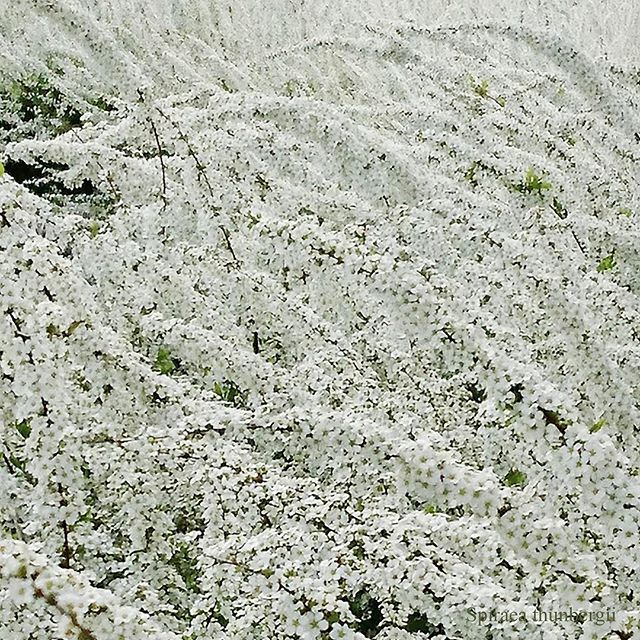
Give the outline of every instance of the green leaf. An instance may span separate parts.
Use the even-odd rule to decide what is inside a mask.
[[[69,336],[73,334],[83,323],[84,325],[84,320],[78,320],[71,323],[65,332],[66,335]]]
[[[523,486],[526,482],[526,475],[520,471],[516,469],[511,469],[505,477],[505,484],[508,486]]]
[[[29,420],[23,420],[23,421],[15,423],[15,427],[20,435],[25,439],[29,437],[31,433],[31,426]]]
[[[624,208],[620,208],[619,212],[621,215],[625,215],[626,217],[630,217],[634,214],[633,213],[631,209],[627,207],[622,207]],[[1,172],[0,174],[1,176]]]
[[[611,270],[615,265],[614,254],[612,253],[601,260],[597,267],[597,272],[601,273],[605,271]]]
[[[48,337],[52,338],[53,337],[57,337],[61,336],[59,328],[55,325],[51,323],[47,326],[46,330]]]
[[[181,543],[175,551],[173,555],[169,560],[169,564],[174,567],[182,579],[188,591],[199,593],[200,589],[200,574],[198,566],[197,558],[190,548],[186,543]]]
[[[425,614],[414,612],[409,615],[407,622],[404,628],[409,633],[414,633],[428,634],[429,637],[433,637],[437,631],[437,627],[431,622]]]
[[[478,181],[476,176],[476,172],[478,167],[478,163],[474,161],[464,174],[464,179],[470,182],[474,187],[478,185]]]
[[[593,424],[589,430],[590,433],[594,433],[598,432],[601,428],[607,424],[607,423],[606,419],[602,418]]]
[[[548,182],[543,180],[541,177],[536,174],[533,168],[529,168],[525,175],[525,180],[524,184],[526,192],[537,192],[540,196],[542,191],[551,189],[552,185]]]
[[[169,349],[165,347],[160,347],[157,354],[154,366],[160,373],[167,375],[171,374],[175,370],[176,366],[174,360],[171,358]]]
[[[474,84],[474,89],[475,93],[482,97],[487,97],[489,89],[489,84],[487,80],[482,80],[480,83]]]
[[[520,183],[512,184],[512,188],[516,191],[527,194],[532,193],[536,193],[541,199],[543,195],[542,191],[546,191],[552,188],[552,184],[536,174],[535,170],[531,167],[526,170],[524,178]]]
[[[340,613],[334,612],[330,612],[326,618],[327,622],[331,625],[333,625],[341,621],[341,617]]]
[[[350,610],[357,620],[356,630],[368,637],[374,637],[379,629],[381,623],[383,619],[382,611],[379,603],[368,591],[368,587],[365,586],[359,590],[349,602]]]
[[[20,470],[24,473],[26,469],[26,460],[19,458],[12,453],[10,453],[8,458],[11,464],[15,467]]]
[[[1,178],[4,174],[5,172],[4,165],[0,160],[0,176]]]
[[[554,212],[558,217],[562,219],[566,219],[567,215],[568,215],[566,207],[554,196],[551,207]]]
[[[232,404],[237,407],[241,407],[245,406],[246,400],[246,391],[243,391],[233,380],[226,380],[221,383],[218,382],[214,383],[213,388],[214,393],[220,397],[224,401]]]

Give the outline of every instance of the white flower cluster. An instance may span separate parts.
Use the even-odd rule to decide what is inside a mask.
[[[6,74],[0,87],[3,174],[0,187],[0,638],[30,639],[205,640],[471,639],[639,637],[640,421],[640,95],[637,72],[598,65],[562,40],[515,23],[425,28],[414,22],[378,22],[289,46],[242,58],[246,32],[229,41],[231,18],[204,3],[158,3],[157,16],[121,2],[20,2],[0,17]],[[537,619],[535,611],[615,611],[614,620]],[[476,612],[510,612],[479,625]]]
[[[98,640],[112,638],[131,640],[145,639],[152,637],[158,640],[177,640],[177,636],[159,630],[142,614],[134,608],[121,605],[110,591],[91,587],[84,578],[73,571],[62,569],[45,556],[33,551],[25,543],[6,539],[0,543],[0,574],[6,587],[4,591],[5,601],[2,631],[5,636],[14,638],[42,637],[53,631],[60,638],[78,637],[87,640]]]

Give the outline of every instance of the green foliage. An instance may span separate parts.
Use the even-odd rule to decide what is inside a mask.
[[[349,601],[349,606],[352,613],[357,620],[356,630],[367,637],[374,637],[378,631],[383,618],[380,605],[376,599],[374,599],[365,587],[357,592],[353,598]]]
[[[573,134],[575,133],[572,128],[567,126],[560,132],[560,137],[564,142],[570,146],[576,146],[576,139]]]
[[[49,62],[49,73],[32,73],[10,81],[5,78],[0,85],[0,134],[3,142],[14,141],[46,133],[50,136],[58,136],[82,125],[83,105],[77,98],[71,99],[58,88],[53,80],[64,73],[54,62]],[[85,98],[85,106],[90,105],[104,112],[112,111],[114,107],[103,96]]]
[[[298,88],[298,81],[290,79],[284,84],[283,91],[288,97],[292,97],[296,95]]]
[[[4,166],[4,165],[0,160],[0,177],[2,177],[3,176],[5,171]]]
[[[221,383],[218,382],[214,383],[213,389],[214,393],[224,401],[232,404],[237,407],[244,407],[246,404],[246,391],[241,389],[234,381],[226,380]]]
[[[364,545],[362,541],[357,539],[353,539],[349,544],[348,548],[352,552],[353,556],[359,560],[363,560],[365,557],[365,549]]]
[[[564,434],[569,423],[564,419],[560,415],[557,411],[539,406],[538,407],[544,418],[547,425],[553,426],[559,431]]]
[[[543,192],[552,189],[552,184],[544,179],[536,173],[534,169],[530,167],[527,171],[524,178],[521,182],[514,185],[513,186],[516,191],[527,194],[536,194],[542,198],[543,196]]]
[[[505,484],[508,486],[523,486],[526,482],[526,475],[520,471],[516,469],[511,469],[505,477]]]
[[[107,101],[107,99],[103,97],[100,97],[88,100],[89,103],[102,111],[111,112],[115,110],[115,107]]]
[[[201,517],[199,517],[195,510],[180,509],[174,519],[174,524],[178,533],[183,534],[189,533],[195,531],[201,532],[205,529],[205,524]]]
[[[282,345],[280,340],[277,336],[261,335],[257,332],[253,332],[252,339],[252,344],[254,353],[259,353],[269,361],[269,362],[274,363],[278,362],[282,356]]]
[[[19,434],[25,439],[29,437],[31,433],[31,425],[29,420],[22,420],[24,421],[16,422],[14,425]]]
[[[464,179],[468,181],[475,187],[479,184],[476,176],[476,172],[478,167],[478,163],[474,161],[464,174]]]
[[[489,99],[493,101],[501,107],[504,107],[506,104],[506,98],[502,96],[495,97],[489,93],[489,82],[485,80],[478,82],[472,79],[472,88],[475,93],[482,98]]]
[[[562,219],[566,218],[568,214],[566,207],[555,197],[554,197],[551,205],[550,205],[555,214]]]
[[[94,220],[90,222],[89,227],[89,231],[91,238],[96,238],[99,233],[100,229],[100,225],[98,221]]]
[[[55,205],[63,207],[70,201],[79,202],[86,202],[90,200],[97,203],[101,197],[94,183],[86,177],[80,184],[71,186],[59,177],[60,173],[68,170],[69,166],[63,163],[47,161],[40,159],[29,162],[8,157],[5,164],[5,171],[18,183],[39,196],[46,198]],[[0,130],[3,124],[0,120]]]
[[[2,453],[2,460],[12,475],[21,475],[27,482],[33,486],[37,485],[37,481],[27,470],[27,459],[19,456],[15,454],[11,451],[7,449],[7,453]],[[23,438],[27,438],[28,436],[19,431]],[[7,443],[5,443],[5,447],[9,448]],[[28,432],[30,434],[30,426]]]
[[[229,84],[225,78],[223,78],[219,80],[220,84],[220,85],[225,92],[231,93],[235,92],[235,89],[231,86]]]
[[[326,617],[326,619],[330,626],[340,622],[341,618],[341,615],[337,612],[330,612]]]
[[[192,592],[199,592],[200,575],[197,565],[197,559],[191,553],[189,546],[185,543],[181,543],[169,561],[169,564],[174,567],[182,579],[187,589]]]
[[[154,368],[163,374],[168,375],[174,372],[176,368],[176,364],[172,358],[169,349],[163,346],[158,349],[158,350],[154,364]]]
[[[46,327],[46,331],[49,338],[58,337],[61,335],[60,331],[58,327],[52,323],[51,323]]]
[[[473,87],[474,92],[481,97],[486,98],[489,93],[489,84],[487,80],[483,80],[479,83],[474,82]]]
[[[599,263],[596,268],[597,272],[600,273],[613,269],[616,264],[613,253],[603,258]]]
[[[620,214],[625,216],[627,217],[631,217],[633,214],[632,210],[630,208],[626,207],[622,207],[619,211]],[[1,172],[0,174],[1,176]]]
[[[429,621],[428,617],[424,614],[413,612],[409,616],[406,624],[404,630],[410,633],[420,633],[425,634],[429,637],[432,637],[440,632],[440,628]]]
[[[43,74],[31,74],[12,82],[8,87],[0,91],[0,96],[13,107],[22,122],[29,122],[35,120],[43,121],[47,129],[56,135],[63,133],[81,124],[81,114],[79,110],[70,104],[56,87],[52,85]]]
[[[590,427],[589,431],[590,433],[594,433],[598,432],[601,428],[607,424],[607,422],[605,418],[601,418]]]

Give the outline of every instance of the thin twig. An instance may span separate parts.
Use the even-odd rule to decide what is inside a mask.
[[[230,241],[230,237],[228,232],[226,228],[222,225],[220,225],[227,247],[232,256],[234,261],[237,263],[239,262],[234,251]]]
[[[61,525],[63,532],[63,560],[61,564],[63,568],[69,569],[71,564],[71,552],[69,542],[69,527],[66,519],[62,519]],[[61,497],[61,506],[64,508],[68,504],[66,499],[64,496],[62,485],[58,482],[58,492]]]
[[[155,124],[150,116],[148,119],[154,136],[158,151],[161,170],[162,180],[162,192],[164,204],[165,208],[167,205],[167,199],[166,194],[167,190],[166,177],[166,173],[164,160],[163,153],[158,133]]]
[[[29,472],[17,465],[2,451],[2,457],[6,466],[8,467],[10,472],[13,476],[17,472],[21,473],[29,484],[33,486],[37,486],[37,481]]]
[[[212,199],[215,199],[214,192],[205,170],[204,166],[203,166],[185,134],[181,130],[177,123],[173,122],[158,106],[155,107],[159,114],[174,126],[181,140],[183,141],[187,148],[188,153],[194,161],[199,175],[205,183]],[[234,262],[239,263],[239,261],[232,247],[229,234],[226,228],[222,225],[220,225],[227,247],[233,258]],[[216,211],[219,208],[214,207]]]
[[[214,197],[214,192],[206,174],[205,169],[187,138],[178,125],[178,124],[171,120],[160,108],[156,107],[158,113],[174,126],[177,131],[180,138],[186,145],[188,153],[194,161],[199,174],[204,181],[212,198]]]
[[[45,601],[51,606],[61,613],[69,617],[72,623],[79,631],[83,640],[97,640],[96,635],[81,623],[77,615],[73,609],[62,605],[57,599],[55,593],[47,593],[35,583],[43,570],[33,573],[29,576],[32,582],[32,586],[35,596]]]
[[[111,178],[108,171],[104,167],[96,157],[95,161],[98,167],[105,175],[106,180],[112,192],[115,201],[121,200],[121,196],[118,191]],[[81,138],[75,130],[72,130],[72,133],[82,145],[85,141]]]
[[[582,254],[586,257],[586,253],[583,247],[574,230],[572,229],[571,228],[571,232]]]

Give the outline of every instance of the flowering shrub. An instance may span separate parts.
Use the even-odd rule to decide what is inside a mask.
[[[640,619],[638,565],[640,377],[639,90],[635,72],[596,64],[565,41],[518,23],[421,27],[416,21],[355,24],[329,40],[309,37],[242,57],[247,35],[232,41],[225,13],[199,3],[170,12],[167,4],[136,13],[117,2],[33,4],[22,0],[0,19],[7,80],[0,96],[7,106],[0,194],[0,496],[0,634],[3,638],[117,640],[493,638],[636,638]],[[614,611],[607,620],[535,620],[535,611]]]

